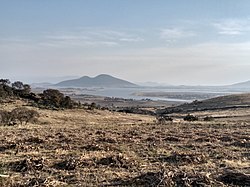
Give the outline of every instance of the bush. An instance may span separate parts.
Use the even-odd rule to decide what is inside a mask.
[[[20,122],[21,125],[24,122],[26,124],[31,121],[38,117],[39,117],[39,115],[37,111],[28,109],[24,107],[19,107],[11,111],[12,120],[13,119],[14,119]]]
[[[167,122],[167,121],[172,122],[173,120],[173,118],[169,116],[157,116],[156,118],[158,123],[161,124],[163,124]]]
[[[15,125],[18,121],[21,124],[25,123],[26,124],[31,121],[36,119],[39,115],[37,111],[28,109],[24,107],[19,107],[14,109],[10,112],[2,110],[0,110],[0,124],[7,125]]]
[[[10,124],[12,120],[12,116],[10,112],[2,110],[0,110],[0,124]]]
[[[215,118],[211,116],[207,116],[202,120],[207,121],[213,121],[214,119]]]
[[[88,105],[88,110],[92,110],[97,109],[97,104],[93,102],[92,103]]]
[[[186,121],[198,121],[198,117],[193,115],[188,114],[188,115],[183,118],[185,122]]]
[[[74,107],[74,103],[69,96],[65,96],[67,97],[64,97],[61,103],[61,106],[64,108],[70,108],[70,109]]]
[[[13,96],[13,92],[12,88],[7,85],[0,84],[0,98],[7,98]]]

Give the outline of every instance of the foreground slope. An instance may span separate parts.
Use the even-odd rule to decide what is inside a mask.
[[[0,186],[130,186],[249,186],[250,182],[250,136],[250,130],[249,118],[233,122],[229,118],[223,121],[203,122],[186,122],[182,121],[164,124],[156,124],[152,116],[131,115],[106,111],[77,109],[71,110],[47,110],[30,107],[40,113],[39,121],[33,124],[14,126],[0,126]],[[10,110],[17,106],[28,105],[22,101],[1,104],[1,109]],[[249,109],[244,109],[238,113],[234,112],[235,116],[245,112],[250,113]]]

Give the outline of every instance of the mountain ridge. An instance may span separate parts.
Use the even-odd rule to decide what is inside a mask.
[[[62,81],[54,85],[54,86],[63,87],[120,87],[137,87],[137,85],[128,81],[114,77],[110,75],[106,74],[100,74],[95,77],[83,76],[77,79],[73,79]]]

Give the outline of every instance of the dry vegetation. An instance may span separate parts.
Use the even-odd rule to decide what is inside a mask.
[[[48,110],[29,107],[27,108],[37,110],[40,116],[37,122],[14,126],[0,126],[0,186],[119,186],[246,186],[250,186],[250,118],[246,115],[242,116],[245,110],[230,110],[228,117],[225,110],[220,115],[226,117],[207,122],[202,121],[188,122],[177,120],[163,124],[156,123],[154,117],[140,115],[116,113],[107,111],[78,109],[64,110]],[[26,105],[22,100],[11,103],[1,104],[1,109],[11,111],[16,107]],[[200,116],[216,115],[216,111],[207,112],[196,112],[195,115]],[[240,115],[236,121],[232,119]]]

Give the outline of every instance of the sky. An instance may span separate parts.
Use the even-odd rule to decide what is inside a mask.
[[[94,76],[105,73],[134,82],[156,82],[177,85],[221,85],[250,80],[250,0],[244,0],[112,0],[0,0],[0,72],[1,78],[7,78],[13,80],[20,80],[28,83],[41,82],[55,82],[69,78],[85,76]]]

